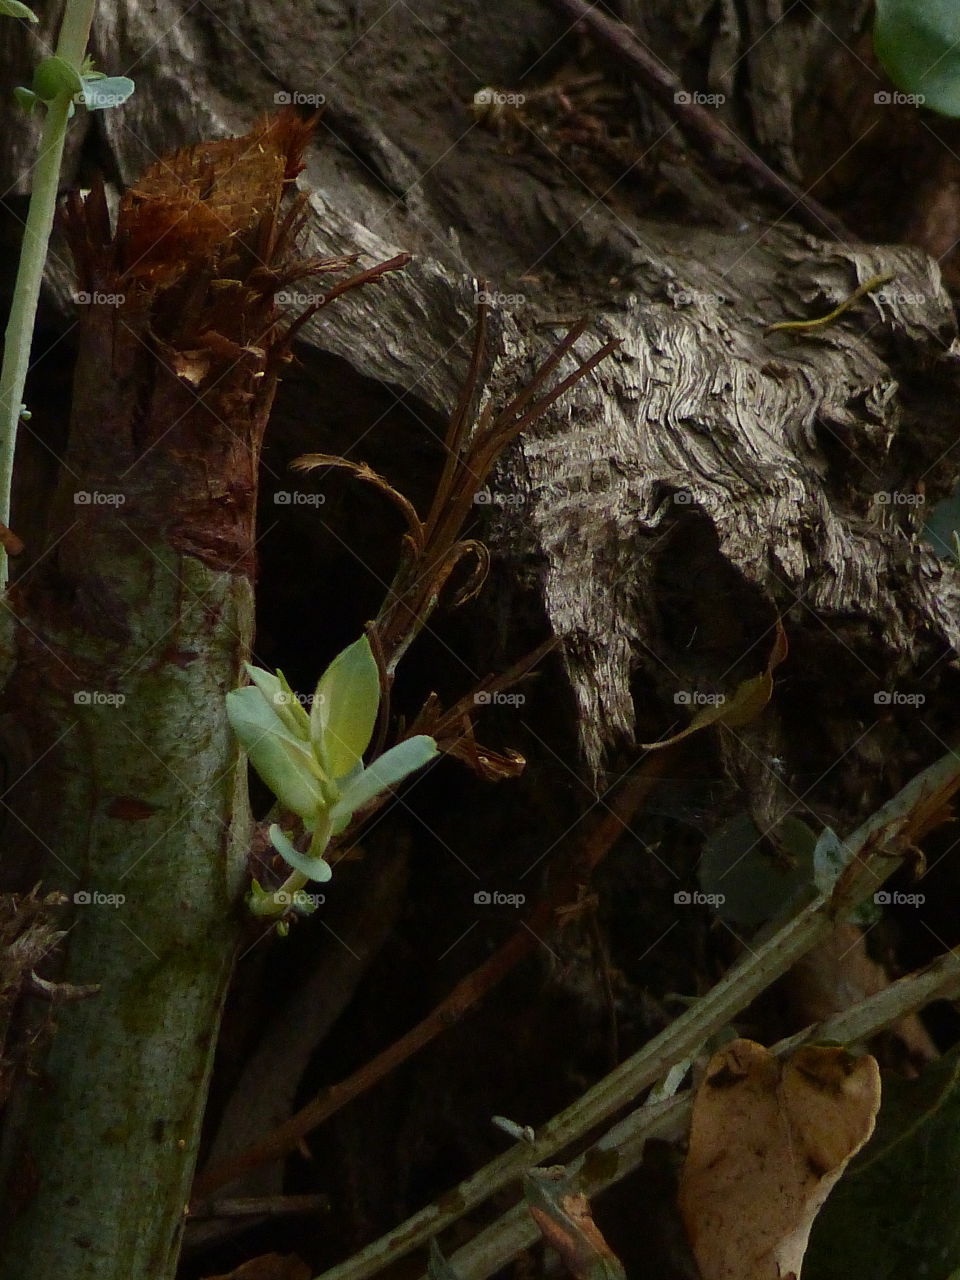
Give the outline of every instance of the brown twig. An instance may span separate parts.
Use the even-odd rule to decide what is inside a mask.
[[[250,1170],[283,1157],[295,1149],[306,1135],[384,1077],[463,1016],[466,1011],[501,981],[536,944],[536,937],[520,929],[483,964],[466,976],[430,1014],[401,1038],[339,1084],[333,1085],[278,1127],[267,1137],[234,1157],[203,1172],[196,1180],[193,1191],[194,1200],[203,1201],[219,1188],[231,1183]]]
[[[642,44],[630,27],[609,17],[597,6],[582,0],[552,0],[555,7],[571,19],[583,23],[597,43],[611,53],[635,80],[676,119],[681,129],[710,159],[725,151],[732,156],[739,168],[789,212],[795,211],[799,219],[815,233],[829,232],[831,236],[849,242],[856,240],[840,220],[811,196],[777,173],[712,111],[692,101],[678,77]]]
[[[290,345],[304,325],[315,316],[318,312],[348,291],[366,284],[378,282],[387,273],[401,269],[411,261],[412,255],[408,253],[400,253],[391,259],[377,264],[335,285],[317,302],[305,310],[287,329],[285,335],[285,342]]]
[[[230,1219],[256,1217],[273,1217],[297,1215],[318,1215],[330,1209],[330,1197],[325,1194],[304,1194],[300,1195],[279,1195],[239,1198],[229,1198],[199,1204],[191,1210],[189,1216],[191,1221],[210,1219]]]
[[[471,510],[474,497],[485,482],[499,454],[523,429],[539,418],[560,397],[618,346],[619,340],[608,341],[591,356],[578,362],[576,369],[536,400],[545,383],[585,330],[589,321],[581,319],[566,335],[535,372],[526,386],[496,416],[490,406],[481,414],[469,444],[464,444],[468,421],[483,389],[487,308],[482,302],[478,307],[474,344],[468,374],[447,434],[444,469],[426,522],[422,550],[402,563],[377,622],[388,671],[392,673],[400,659],[435,608],[444,582],[460,558],[464,545],[456,542]]]

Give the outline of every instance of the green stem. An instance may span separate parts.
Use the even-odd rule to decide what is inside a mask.
[[[248,900],[249,909],[254,916],[261,917],[273,917],[283,915],[288,908],[288,904],[294,894],[303,889],[308,882],[307,876],[298,871],[294,871],[288,877],[269,897],[263,899],[251,896]],[[289,895],[285,899],[282,895]]]
[[[64,94],[46,106],[46,115],[32,189],[12,303],[6,331],[0,381],[0,522],[9,527],[14,458],[17,434],[43,272],[56,209],[61,164],[73,95]],[[80,70],[88,41],[96,0],[67,0],[56,54]],[[0,544],[0,593],[6,588],[8,577],[8,553]]]
[[[67,0],[56,51],[56,55],[68,62],[79,71],[85,56],[97,0]]]

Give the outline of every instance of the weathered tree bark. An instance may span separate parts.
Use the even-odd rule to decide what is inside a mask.
[[[603,63],[614,106],[540,115],[534,97],[494,133],[476,121],[468,104],[482,85],[531,90],[580,76],[585,56],[551,6],[437,1],[412,6],[315,4],[307,38],[297,0],[254,11],[226,1],[185,14],[178,6],[121,4],[97,16],[94,51],[103,70],[134,75],[138,92],[123,111],[76,122],[77,167],[97,165],[125,184],[140,175],[146,152],[242,130],[281,94],[328,104],[302,183],[312,191],[308,250],[318,254],[415,252],[415,264],[376,293],[349,296],[304,332],[294,393],[281,402],[265,496],[293,487],[284,465],[299,452],[319,449],[372,458],[406,492],[421,493],[464,376],[478,277],[501,299],[504,335],[490,394],[515,390],[565,321],[586,312],[595,320],[582,352],[616,336],[621,349],[510,452],[492,485],[485,532],[496,556],[498,592],[485,597],[473,662],[494,665],[513,621],[533,618],[562,641],[551,710],[530,706],[530,743],[551,742],[530,769],[561,780],[541,785],[541,852],[613,781],[637,747],[686,723],[676,698],[728,692],[764,668],[778,616],[792,645],[782,687],[765,718],[718,739],[720,762],[763,831],[790,810],[848,829],[939,751],[956,724],[951,708],[960,625],[958,571],[919,541],[911,513],[957,485],[957,349],[954,313],[936,263],[919,248],[881,247],[802,232],[740,185],[704,175],[665,113]],[[690,86],[727,94],[724,115],[784,173],[855,211],[857,173],[844,189],[842,125],[819,141],[823,103],[855,95],[863,131],[887,129],[864,52],[865,4],[810,4],[780,23],[767,5],[723,3],[720,23],[706,31],[707,2],[637,6],[639,31]],[[309,566],[310,584],[290,588],[291,613],[307,608],[339,566],[344,542],[384,580],[382,527],[329,537],[303,521],[295,526],[297,562]],[[827,313],[871,276],[895,278],[821,331],[765,333],[770,323]],[[0,168],[25,192],[25,145],[10,134]],[[234,648],[202,686],[185,692],[212,698],[233,676]],[[38,517],[21,495],[19,531],[43,536],[64,526]],[[875,697],[922,690],[927,705],[923,718]],[[52,301],[65,310],[69,274],[52,265]],[[532,851],[503,848],[497,868],[525,869]],[[555,750],[544,721],[562,724],[569,752]],[[218,1152],[250,1138],[246,1133],[218,1135]],[[34,773],[31,796],[61,781]],[[182,668],[198,680],[211,657]],[[324,596],[324,624],[342,625]],[[347,589],[335,595],[341,612],[353,606]]]

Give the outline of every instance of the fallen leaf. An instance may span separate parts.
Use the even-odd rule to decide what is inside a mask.
[[[694,1103],[690,1142],[679,1191],[680,1209],[703,1280],[783,1280],[792,1275],[798,1280],[813,1219],[853,1155],[866,1143],[872,1133],[880,1101],[880,1078],[876,1061],[870,1056],[855,1057],[839,1046],[804,1046],[784,1063],[756,1042],[737,1039],[713,1056]]]

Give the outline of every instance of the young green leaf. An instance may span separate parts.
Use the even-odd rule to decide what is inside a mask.
[[[874,44],[877,56],[893,83],[906,93],[918,95],[922,104],[944,115],[953,117],[960,116],[960,9],[954,0],[877,0],[874,33]]]
[[[102,110],[122,105],[133,94],[135,86],[133,81],[127,77],[107,77],[100,73],[82,76],[81,100],[88,110]]]
[[[36,96],[45,102],[51,102],[63,95],[74,96],[81,93],[83,87],[79,71],[63,58],[53,56],[45,59],[39,63],[35,70],[31,87]]]
[[[334,659],[320,678],[316,690],[310,716],[312,741],[318,757],[331,778],[339,779],[350,773],[361,759],[371,740],[379,707],[380,695],[379,672],[367,637],[363,636]]]
[[[25,5],[16,0],[0,0],[0,16],[9,16],[26,20],[35,23],[38,21],[37,15]]]
[[[253,879],[246,896],[246,902],[252,914],[258,916],[272,916],[278,914],[275,891],[265,890],[256,878]]]
[[[346,826],[355,811],[362,808],[386,790],[396,785],[437,755],[438,749],[434,739],[426,735],[418,735],[400,743],[379,757],[342,790],[340,797],[331,810],[334,834],[339,834]]]
[[[310,739],[310,723],[308,715],[283,675],[279,670],[276,675],[246,662],[245,668],[249,677],[286,728],[298,738],[307,743]]]
[[[332,869],[322,857],[311,857],[300,854],[286,835],[277,824],[272,824],[269,829],[269,836],[274,847],[290,866],[306,875],[308,879],[321,883],[329,881],[332,876]]]
[[[290,732],[257,687],[249,686],[229,692],[226,699],[227,714],[234,731],[260,777],[284,806],[302,818],[312,818],[325,807],[326,801],[318,765],[309,746]]]

